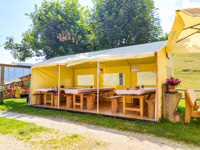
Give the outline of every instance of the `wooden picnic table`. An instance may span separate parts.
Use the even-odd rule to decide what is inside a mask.
[[[87,100],[87,108],[88,110],[92,110],[96,107],[94,107],[95,101],[94,97],[95,97],[97,92],[97,88],[88,88],[76,87],[74,88],[64,89],[65,94],[72,94],[73,96],[73,108],[76,108],[76,106],[80,106],[80,109],[83,109],[83,98],[86,98]],[[111,87],[101,87],[103,88],[99,88],[99,92],[103,94],[107,92],[112,91],[115,89]],[[77,97],[80,97],[80,102],[77,102]]]
[[[53,106],[53,92],[56,90],[53,88],[42,88],[40,89],[35,89],[35,91],[34,95],[36,95],[36,104],[41,104],[42,95],[44,94],[44,105],[46,105],[48,103],[52,104],[50,105]],[[47,98],[47,95],[50,95],[50,99]]]
[[[149,99],[151,95],[151,94],[155,94],[156,90],[155,88],[146,88],[142,89],[137,89],[139,90],[134,89],[130,89],[116,90],[116,94],[118,95],[122,95],[123,101],[123,112],[125,115],[126,111],[135,111],[140,112],[140,116],[143,117],[144,115],[144,109],[146,113],[147,109],[147,104],[145,102],[145,95],[148,95],[147,99]],[[130,98],[134,100],[135,99],[139,99],[140,104],[138,108],[138,106],[132,107],[127,107],[126,102],[127,98]]]

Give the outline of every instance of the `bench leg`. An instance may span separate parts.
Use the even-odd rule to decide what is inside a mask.
[[[94,98],[90,96],[91,97],[87,97],[87,110],[93,110],[94,108],[94,103],[95,105]]]
[[[118,113],[119,111],[119,106],[118,99],[112,99],[112,113]]]
[[[190,106],[189,101],[185,93],[185,123],[190,123],[190,119],[191,115],[190,117],[190,112],[192,111]]]
[[[72,108],[73,106],[73,100],[72,95],[67,95],[66,98],[66,108]]]

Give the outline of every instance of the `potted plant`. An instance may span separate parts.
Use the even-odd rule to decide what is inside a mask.
[[[166,79],[165,85],[166,84],[169,92],[175,92],[175,87],[179,85],[181,83],[181,79],[180,81],[177,77],[177,79],[173,77],[169,77],[171,78]]]
[[[137,90],[141,88],[137,85],[135,88]]]

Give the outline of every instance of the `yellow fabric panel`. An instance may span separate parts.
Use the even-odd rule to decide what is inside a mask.
[[[156,63],[152,63],[150,64],[141,64],[140,67],[140,72],[151,71],[156,71]]]
[[[94,76],[94,86],[92,86],[96,88],[97,86],[97,68],[87,68],[85,69],[75,69],[74,72],[75,78],[74,76],[75,82],[75,86],[78,87],[90,87],[90,85],[86,86],[81,86],[77,84],[77,76],[80,75],[89,75],[93,74]]]
[[[31,93],[33,94],[35,91],[35,89],[42,88],[47,88],[51,87],[58,86],[58,66],[53,66],[51,67],[44,67],[32,69],[31,86]],[[32,95],[31,98],[31,104],[36,104],[36,96]]]
[[[130,86],[131,81],[130,83],[131,79],[130,78],[130,66],[118,66],[114,67],[104,67],[103,70],[104,68],[104,73],[124,73],[125,77],[125,85],[123,85],[109,86],[110,87],[114,87],[115,89],[119,89],[130,88],[131,84]],[[100,83],[101,83],[100,86],[103,87],[107,87],[103,85],[103,74],[101,74],[101,78]]]
[[[66,88],[74,87],[74,76],[73,69],[69,67],[64,66],[60,66],[60,85],[64,85],[65,89]]]
[[[182,10],[176,11],[176,15],[174,23],[168,38],[167,51],[169,53],[199,53],[200,51],[200,42],[199,44],[200,37],[198,32],[200,28],[199,22],[200,24],[200,9],[184,9],[186,10]],[[193,27],[194,26],[193,30],[191,27]]]
[[[140,71],[139,72],[154,71],[156,71],[156,63],[154,62],[155,63],[145,64],[141,64],[139,65]],[[132,80],[131,78],[132,83],[131,86],[134,87],[137,85],[137,72],[131,72],[131,76]],[[144,86],[147,87],[156,87],[153,85],[151,86]]]
[[[173,76],[173,62],[172,55],[169,55],[167,58],[165,47],[163,47],[157,54],[157,81],[158,79],[157,88],[158,86],[157,92],[158,98],[157,96],[158,100],[157,98],[158,106],[158,114],[159,120],[162,116],[162,87],[163,83],[165,83],[166,78],[167,80],[168,74],[171,74]],[[167,69],[170,68],[172,69]],[[171,70],[171,73],[170,72]]]

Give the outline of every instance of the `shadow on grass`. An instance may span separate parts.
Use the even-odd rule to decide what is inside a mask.
[[[61,111],[53,110],[38,108],[30,107],[26,105],[26,101],[24,99],[21,99],[17,100],[7,100],[2,104],[0,104],[0,110],[8,110],[12,112],[20,113],[38,116],[51,118],[62,119],[76,123],[82,123],[90,125],[93,125],[106,128],[118,130],[122,131],[126,131],[153,135],[158,137],[162,137],[176,141],[188,143],[186,144],[192,144],[196,146],[200,146],[200,129],[199,131],[200,123],[200,119],[192,118],[190,124],[179,124],[171,123],[163,119],[158,123],[151,122],[137,121],[130,121],[119,119],[112,118],[108,117],[105,117],[101,115],[83,114],[67,112],[68,111]],[[183,112],[184,114],[185,109],[183,103],[182,105],[183,102],[179,104],[178,111]]]

